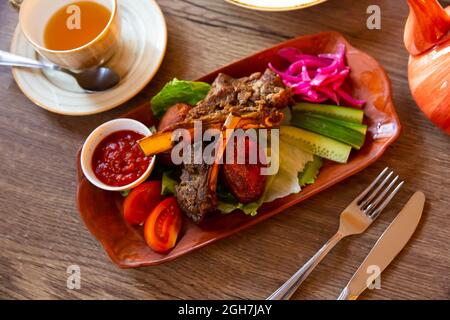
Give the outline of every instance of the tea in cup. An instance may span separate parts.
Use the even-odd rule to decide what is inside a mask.
[[[68,0],[25,0],[21,7],[19,19],[22,31],[27,39],[40,54],[51,62],[66,68],[77,70],[99,66],[110,59],[119,45],[120,29],[120,23],[118,15],[118,5],[117,0],[88,0],[84,1]]]

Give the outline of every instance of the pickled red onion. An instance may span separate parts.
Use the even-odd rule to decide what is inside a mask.
[[[302,53],[297,48],[287,48],[281,49],[278,53],[279,56],[291,64],[284,72],[277,69],[269,62],[269,68],[278,74],[282,79],[286,86],[292,88],[294,95],[301,100],[317,103],[321,103],[331,99],[338,105],[344,104],[355,107],[361,107],[366,101],[356,99],[349,94],[342,86],[350,73],[350,67],[345,64],[345,56],[346,48],[345,44],[339,43],[336,53],[328,54],[311,55]]]

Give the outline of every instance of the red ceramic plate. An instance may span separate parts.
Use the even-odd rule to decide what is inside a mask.
[[[112,260],[121,268],[131,268],[155,265],[169,261],[247,228],[269,218],[362,170],[377,160],[384,152],[400,135],[401,126],[392,102],[390,82],[384,70],[375,59],[351,46],[342,35],[333,31],[310,36],[304,36],[285,42],[219,69],[198,80],[212,82],[220,71],[234,77],[242,77],[258,71],[263,71],[269,62],[275,60],[277,51],[284,47],[295,47],[306,53],[317,54],[327,52],[334,52],[338,43],[343,42],[347,44],[347,60],[352,69],[351,78],[355,97],[366,100],[365,110],[369,132],[365,146],[359,151],[353,153],[348,164],[342,165],[330,162],[325,165],[316,183],[303,189],[301,193],[289,196],[264,205],[256,217],[249,217],[239,212],[229,215],[212,215],[200,227],[186,220],[179,242],[173,250],[166,254],[155,253],[146,244],[143,237],[142,230],[131,227],[126,223],[122,215],[122,198],[120,194],[103,191],[91,185],[83,175],[78,164],[79,179],[78,184],[78,205],[81,216],[89,230],[101,243]],[[155,121],[151,113],[149,105],[145,105],[124,116],[136,119],[148,125],[153,125]]]

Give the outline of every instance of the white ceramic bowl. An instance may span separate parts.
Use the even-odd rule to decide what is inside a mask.
[[[97,187],[107,191],[123,191],[133,189],[146,180],[150,175],[155,165],[156,157],[153,157],[145,173],[138,179],[132,183],[121,187],[108,186],[97,178],[92,167],[92,160],[93,154],[97,146],[107,137],[115,132],[126,130],[130,130],[141,134],[145,136],[148,136],[152,134],[149,128],[140,122],[130,119],[116,119],[103,124],[93,131],[87,139],[82,149],[81,156],[81,164],[82,170],[85,176],[91,183]]]

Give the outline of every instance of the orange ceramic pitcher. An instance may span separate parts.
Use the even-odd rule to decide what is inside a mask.
[[[405,45],[410,54],[408,70],[409,83],[412,94],[416,102],[429,119],[450,135],[450,7],[444,9],[437,0],[407,0],[411,11],[406,24],[404,39]]]

